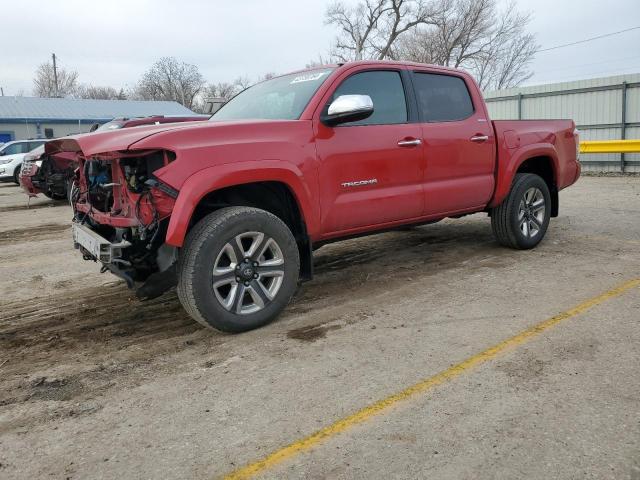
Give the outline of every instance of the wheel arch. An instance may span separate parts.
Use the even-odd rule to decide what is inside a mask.
[[[556,218],[559,206],[557,185],[558,179],[558,155],[554,146],[550,144],[531,144],[516,150],[508,159],[499,158],[496,187],[495,193],[489,207],[498,207],[508,195],[516,173],[532,173],[540,175],[548,185],[552,201],[551,215]]]
[[[166,243],[177,247],[181,247],[189,230],[204,216],[220,208],[231,206],[248,206],[262,209],[279,217],[291,230],[299,247],[301,264],[301,278],[306,279],[312,278],[311,242],[309,232],[309,223],[315,222],[308,192],[298,175],[289,169],[271,168],[237,170],[226,176],[219,166],[201,170],[187,179],[181,188],[169,222],[166,238]]]
[[[546,183],[550,193],[551,199],[551,217],[557,217],[559,210],[559,200],[557,184],[557,175],[553,160],[550,156],[537,156],[526,159],[521,163],[515,173],[531,173],[540,176]]]

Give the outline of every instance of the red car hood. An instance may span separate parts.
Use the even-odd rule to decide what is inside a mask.
[[[133,144],[145,138],[158,133],[172,130],[188,128],[203,123],[198,121],[192,122],[185,122],[177,124],[166,124],[143,126],[122,129],[110,131],[86,133],[67,137],[51,141],[45,144],[45,152],[50,155],[62,152],[82,152],[85,157],[107,152],[111,152],[129,149]]]

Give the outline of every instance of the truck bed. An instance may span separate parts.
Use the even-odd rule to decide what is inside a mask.
[[[558,191],[574,183],[580,175],[580,166],[577,160],[579,141],[575,124],[572,120],[552,120],[496,120],[492,121],[497,141],[496,190],[490,206],[495,206],[501,203],[509,191],[510,185],[500,181],[504,179],[512,178],[512,174],[520,163],[521,158],[549,157],[552,161],[553,175],[556,179],[556,186]]]

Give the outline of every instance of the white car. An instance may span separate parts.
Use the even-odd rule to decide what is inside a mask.
[[[47,140],[43,139],[41,140],[25,140],[11,141],[6,143],[0,147],[0,181],[12,181],[19,185],[19,177],[21,165],[26,154],[44,144]]]

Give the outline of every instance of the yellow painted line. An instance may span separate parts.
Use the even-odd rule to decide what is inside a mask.
[[[580,153],[633,153],[640,152],[640,140],[608,140],[586,141],[587,140],[580,142]]]
[[[615,288],[583,302],[576,306],[566,311],[548,319],[461,362],[433,376],[423,380],[399,392],[367,406],[356,412],[329,425],[302,439],[288,445],[268,455],[262,459],[247,465],[225,476],[225,480],[237,480],[250,478],[267,470],[297,455],[314,447],[329,438],[335,436],[384,412],[399,402],[406,400],[455,378],[469,370],[492,359],[508,350],[524,343],[561,322],[576,316],[607,300],[616,297],[633,288],[640,286],[640,279],[634,279],[622,284]]]

